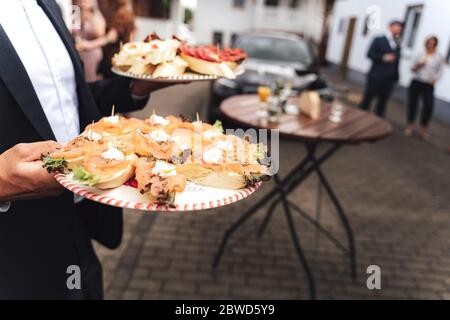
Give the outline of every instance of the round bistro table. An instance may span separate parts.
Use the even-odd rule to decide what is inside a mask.
[[[344,210],[320,166],[333,155],[342,145],[353,145],[377,141],[387,137],[392,133],[392,126],[386,121],[368,112],[346,106],[341,102],[322,102],[320,118],[314,120],[302,114],[298,115],[282,114],[278,123],[270,123],[262,119],[258,111],[261,110],[261,103],[257,95],[239,95],[226,99],[219,108],[225,117],[235,123],[246,128],[278,130],[280,137],[294,139],[304,144],[307,152],[306,156],[282,179],[277,175],[273,176],[276,186],[254,205],[249,209],[232,225],[226,230],[213,262],[213,269],[217,268],[228,241],[234,232],[248,219],[266,204],[271,203],[258,231],[258,237],[262,236],[266,227],[270,220],[277,205],[281,203],[283,207],[292,241],[302,266],[308,278],[310,299],[315,299],[316,295],[314,276],[302,249],[293,220],[291,210],[298,213],[315,227],[317,231],[323,234],[341,250],[349,254],[351,273],[353,280],[357,278],[356,256],[353,232]],[[298,205],[286,197],[301,184],[313,172],[317,173],[320,183],[318,191],[324,188],[335,208],[347,236],[347,245],[345,246],[321,225],[319,221],[307,213]],[[329,120],[333,104],[340,104],[342,112],[341,121],[336,123]],[[330,146],[321,154],[317,155],[317,146],[325,143]],[[292,98],[288,103],[296,103],[296,98]]]

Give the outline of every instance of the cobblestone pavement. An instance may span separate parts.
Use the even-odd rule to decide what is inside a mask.
[[[393,136],[377,143],[342,148],[323,168],[347,213],[355,233],[358,264],[358,280],[354,282],[350,278],[347,258],[324,237],[317,238],[314,228],[296,215],[295,220],[301,241],[316,278],[319,299],[450,299],[450,156],[432,145],[413,138],[407,138],[402,135],[400,126],[396,124]],[[278,210],[263,237],[259,240],[254,233],[264,217],[264,209],[245,224],[235,235],[217,271],[213,273],[211,266],[212,259],[224,231],[247,208],[273,186],[269,181],[254,195],[246,200],[222,208],[201,212],[151,214],[126,210],[124,241],[120,248],[112,251],[95,245],[104,267],[105,292],[108,299],[308,299],[308,291],[306,278],[291,243],[283,213]],[[153,108],[162,113],[192,113],[206,103],[205,85],[190,85],[183,88],[165,90],[153,96],[151,104],[143,113],[149,114]],[[290,196],[291,200],[310,212],[314,211],[316,201],[317,177],[312,177]],[[284,141],[281,145],[281,174],[286,173],[305,153],[301,145],[294,142]],[[339,238],[345,241],[345,235],[328,199],[323,196],[321,222]],[[366,268],[370,265],[380,265],[382,278],[382,290],[368,290],[366,286]],[[449,127],[433,123],[432,132],[442,137],[449,136]],[[393,103],[389,114],[401,114],[400,107]],[[191,97],[202,97],[196,100]]]

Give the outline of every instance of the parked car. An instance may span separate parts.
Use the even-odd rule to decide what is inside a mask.
[[[220,79],[215,82],[213,86],[210,110],[210,116],[211,120],[219,117],[219,105],[224,99],[234,95],[256,93],[259,85],[273,84],[277,81],[290,81],[293,91],[300,92],[305,89],[322,90],[327,87],[325,82],[319,77],[317,59],[311,43],[299,36],[287,33],[277,32],[252,32],[238,35],[232,45],[246,51],[248,57],[243,66],[245,71],[234,80],[226,79]]]

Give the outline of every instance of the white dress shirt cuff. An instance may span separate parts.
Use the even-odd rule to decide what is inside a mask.
[[[2,213],[6,212],[10,209],[11,203],[9,202],[4,203],[0,202],[0,213]]]

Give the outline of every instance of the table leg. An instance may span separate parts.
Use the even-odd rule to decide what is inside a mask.
[[[320,225],[321,216],[322,210],[322,186],[320,180],[317,183],[316,201],[315,220]],[[320,244],[320,233],[318,229],[316,229],[315,240],[315,256],[317,256]]]
[[[305,166],[311,161],[314,150],[315,150],[313,145],[310,151],[308,148],[308,154],[302,163],[294,170],[288,175],[292,175],[293,182],[288,185],[286,189],[286,194],[289,194],[291,192],[301,184],[314,170],[312,165],[305,169]],[[262,223],[258,230],[257,236],[260,237],[262,236],[271,218],[276,207],[281,200],[278,196],[277,198],[273,200],[265,217],[264,218]],[[319,164],[327,160],[337,150],[338,146],[333,146],[321,156],[318,160]]]
[[[294,247],[296,251],[301,264],[306,274],[308,281],[310,297],[311,301],[316,299],[316,293],[314,276],[310,268],[307,260],[305,256],[298,237],[294,222],[292,216],[288,201],[287,202],[286,194],[280,186],[279,193],[280,197],[283,204],[284,211]]]
[[[219,264],[225,248],[230,238],[237,229],[248,219],[256,213],[259,208],[260,208],[273,198],[279,191],[279,187],[278,185],[268,193],[252,207],[247,210],[240,218],[227,229],[224,235],[214,258],[212,266],[215,270]],[[299,171],[304,164],[309,161],[309,157],[305,157],[305,159],[295,168],[290,172],[286,178],[279,182],[279,185],[286,185],[291,182],[295,175],[295,172]]]
[[[313,156],[312,160],[314,168],[325,190],[328,194],[336,209],[339,217],[344,228],[347,234],[348,243],[348,247],[350,255],[350,260],[351,274],[353,279],[356,280],[357,276],[356,261],[356,253],[353,232],[347,217],[338,199],[324,175],[320,167],[320,162]]]
[[[267,226],[270,221],[274,211],[277,206],[279,202],[280,201],[273,201],[270,206],[268,211],[263,220],[263,221],[258,229],[257,233],[257,237],[260,238],[261,238],[264,233]],[[279,185],[280,183],[280,181],[278,175],[275,175],[274,178],[276,184]]]

